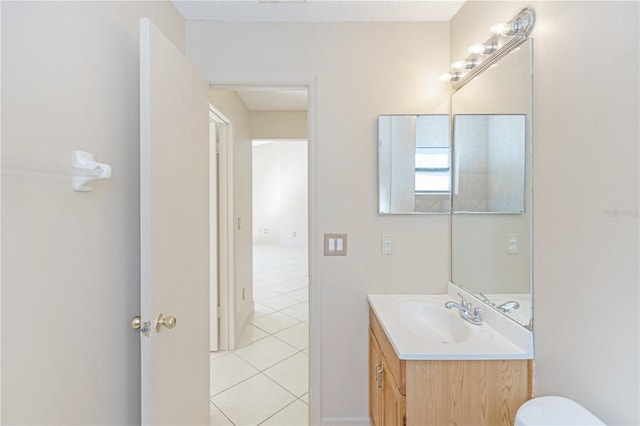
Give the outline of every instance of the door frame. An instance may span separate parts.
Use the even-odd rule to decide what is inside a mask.
[[[211,206],[211,227],[212,245],[215,240],[215,245],[211,249],[211,261],[216,263],[215,273],[211,277],[210,289],[211,293],[210,302],[210,311],[211,326],[218,325],[217,333],[210,332],[210,339],[218,339],[214,346],[210,340],[209,345],[210,350],[222,351],[229,350],[229,336],[234,336],[234,322],[229,320],[229,308],[233,312],[233,296],[233,292],[229,293],[227,289],[231,287],[233,280],[233,257],[229,258],[228,253],[233,253],[233,239],[227,238],[234,229],[222,228],[218,225],[227,222],[227,216],[233,217],[233,203],[229,203],[229,195],[233,190],[233,173],[226,173],[230,165],[228,157],[229,152],[228,143],[231,132],[231,121],[223,113],[210,103],[209,108],[209,120],[215,123],[215,146],[210,147],[209,163],[217,162],[216,167],[214,202]]]
[[[210,90],[223,89],[236,90],[254,86],[279,88],[306,87],[308,95],[307,124],[308,158],[308,251],[309,285],[309,424],[321,424],[321,418],[322,379],[321,370],[321,287],[315,284],[320,282],[320,272],[318,255],[322,250],[316,247],[320,240],[317,231],[318,227],[316,214],[317,210],[318,178],[318,146],[316,133],[317,111],[317,77],[316,73],[233,71],[226,71],[209,74]],[[229,219],[225,225],[233,227],[233,221]]]
[[[233,150],[229,147],[232,140],[232,122],[210,102],[209,106],[210,119],[216,122],[216,128],[221,128],[216,139],[217,144],[214,148],[219,159],[217,170],[217,215],[216,219],[217,225],[217,278],[212,285],[217,287],[218,295],[217,303],[220,309],[217,313],[219,321],[218,350],[228,350],[235,347],[235,322],[230,320],[235,315],[234,268],[235,263],[234,252],[233,203],[231,199],[233,192]],[[209,318],[212,318],[212,311]]]

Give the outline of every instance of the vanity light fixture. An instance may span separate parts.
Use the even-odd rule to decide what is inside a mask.
[[[524,34],[528,36],[533,28],[535,21],[535,12],[531,9],[526,8],[511,20],[505,23],[500,23],[492,26],[491,31],[495,34],[503,36],[514,36]]]
[[[439,76],[439,79],[443,81],[454,82],[459,81],[464,75],[463,73],[456,71],[454,71],[449,73],[443,74]]]
[[[488,40],[484,43],[471,46],[467,49],[470,53],[480,55],[489,55],[495,52],[499,49],[500,45],[500,36],[494,35]]]
[[[450,66],[454,70],[459,70],[472,69],[482,62],[482,60],[480,56],[476,54],[470,55],[467,59],[460,61],[455,62]]]
[[[495,34],[483,43],[471,46],[468,50],[471,54],[464,60],[454,62],[451,66],[451,71],[447,74],[440,76],[440,80],[449,81],[456,90],[470,81],[527,40],[535,24],[535,11],[530,8],[526,8],[521,11],[512,19],[505,23],[497,24],[491,27],[491,32]]]

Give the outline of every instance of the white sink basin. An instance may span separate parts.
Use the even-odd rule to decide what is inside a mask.
[[[532,359],[532,352],[510,340],[486,322],[481,325],[474,325],[461,318],[455,308],[450,310],[444,307],[445,302],[453,299],[446,295],[369,295],[369,303],[400,359],[410,360],[433,359],[443,360],[468,359]]]
[[[444,344],[456,344],[468,341],[473,334],[471,328],[472,325],[463,320],[454,312],[447,310],[443,304],[421,301],[402,299],[393,303],[392,308],[397,316],[400,325],[420,339],[429,340],[430,342]]]

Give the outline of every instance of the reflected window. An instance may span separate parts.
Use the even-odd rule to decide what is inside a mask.
[[[446,193],[450,191],[450,149],[447,147],[423,147],[417,146],[415,156],[415,189],[416,193]]]
[[[449,117],[445,115],[423,115],[417,117],[415,132],[415,194],[447,194],[450,190],[450,148]]]

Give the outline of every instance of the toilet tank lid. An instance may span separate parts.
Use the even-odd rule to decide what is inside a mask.
[[[545,396],[543,397],[538,397],[528,401],[521,406],[516,415],[516,425],[606,425],[602,421],[575,401],[564,397],[554,396]]]

